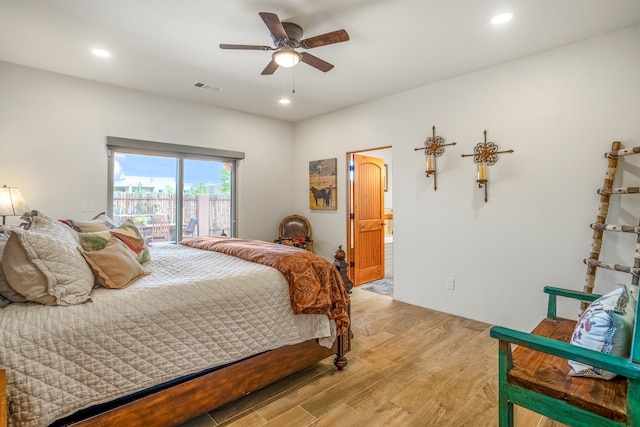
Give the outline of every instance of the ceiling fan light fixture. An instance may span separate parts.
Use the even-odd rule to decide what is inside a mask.
[[[292,49],[283,49],[273,54],[273,59],[278,65],[282,67],[289,68],[294,66],[299,63],[300,59],[300,54]]]

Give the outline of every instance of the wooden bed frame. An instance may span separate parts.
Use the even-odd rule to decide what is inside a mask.
[[[315,339],[271,350],[167,386],[142,394],[112,408],[99,410],[80,419],[73,420],[69,417],[69,421],[61,424],[56,421],[55,425],[81,427],[90,427],[122,425],[129,427],[166,427],[179,425],[207,412],[262,388],[335,354],[334,363],[338,370],[343,370],[348,361],[345,355],[350,349],[351,328],[339,336],[331,349],[319,345]],[[0,427],[7,427],[7,409],[6,374],[5,370],[0,370]],[[343,252],[340,248],[334,255],[336,268],[340,271],[345,283],[345,288],[350,292],[352,284],[346,275]]]

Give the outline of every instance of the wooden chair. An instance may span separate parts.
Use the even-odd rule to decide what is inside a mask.
[[[169,241],[170,231],[171,226],[169,221],[161,220],[157,220],[152,223],[152,242],[162,242]]]
[[[151,243],[152,239],[152,227],[148,226],[141,222],[135,222],[136,227],[140,233],[145,243],[146,244],[147,244]]]
[[[619,157],[640,153],[640,147],[620,151],[620,142],[613,142],[612,151],[605,155],[609,160],[604,186],[598,190],[601,197],[597,220],[590,226],[594,230],[590,256],[585,261],[588,267],[584,292],[550,287],[545,287],[544,292],[548,294],[547,316],[530,334],[498,326],[491,328],[490,335],[499,340],[499,423],[500,427],[513,426],[514,420],[513,405],[521,406],[563,423],[573,426],[640,426],[640,329],[637,322],[639,314],[637,305],[630,356],[626,358],[616,356],[569,344],[576,324],[575,320],[563,319],[556,316],[557,296],[581,300],[583,309],[600,296],[592,293],[597,268],[616,270],[632,274],[632,284],[637,286],[640,273],[640,226],[605,224],[611,195],[636,194],[640,192],[640,187],[612,188]],[[601,262],[599,258],[604,231],[635,233],[637,241],[633,267],[629,267]],[[568,359],[601,368],[618,375],[612,380],[570,376]]]
[[[197,224],[197,219],[195,218],[191,218],[189,222],[183,231],[183,236],[188,237],[193,237],[194,235]]]
[[[279,226],[278,233],[278,238],[274,240],[275,243],[286,244],[303,248],[313,252],[312,228],[309,222],[305,217],[298,215],[289,215],[282,220]]]

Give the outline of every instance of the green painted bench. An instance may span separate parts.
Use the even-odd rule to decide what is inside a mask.
[[[514,425],[513,405],[518,405],[565,424],[577,427],[640,426],[640,343],[640,331],[635,324],[630,358],[622,358],[575,346],[569,343],[576,321],[556,317],[556,305],[558,296],[591,302],[601,296],[593,294],[545,286],[544,292],[548,294],[547,316],[530,334],[495,325],[489,335],[499,340],[499,426],[505,427]],[[603,368],[618,375],[615,379],[607,381],[599,379],[569,376],[568,359]]]

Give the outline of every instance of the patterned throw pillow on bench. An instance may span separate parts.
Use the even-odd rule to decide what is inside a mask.
[[[629,357],[634,324],[637,299],[626,285],[620,285],[618,288],[602,296],[590,304],[577,323],[571,340],[571,344],[622,357]],[[597,378],[608,380],[613,379],[617,374],[578,362],[569,360],[571,368],[570,375]]]

